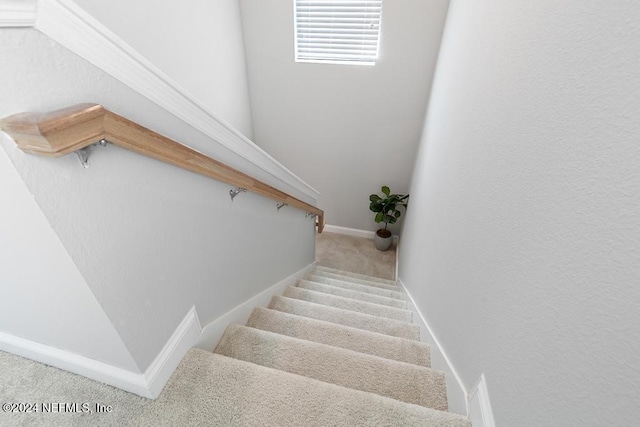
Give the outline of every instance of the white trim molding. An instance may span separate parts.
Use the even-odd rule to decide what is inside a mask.
[[[148,387],[150,397],[154,398],[158,397],[172,374],[175,370],[184,356],[190,348],[196,345],[200,337],[202,330],[195,306],[190,309],[176,329],[161,351],[144,373],[144,379]]]
[[[227,326],[232,322],[245,323],[256,306],[266,306],[273,295],[281,294],[286,287],[293,285],[315,267],[314,262],[249,299],[213,321],[202,329],[195,306],[189,310],[159,353],[144,373],[134,372],[66,351],[1,332],[0,333],[0,350],[14,354],[86,377],[153,400],[158,397],[169,379],[189,349],[195,346],[211,351],[217,344]]]
[[[249,318],[254,308],[260,306],[267,306],[273,295],[280,295],[287,286],[293,286],[316,266],[314,262],[251,298],[214,320],[203,328],[202,335],[197,345],[200,348],[212,352],[229,324],[234,323],[245,324]]]
[[[484,372],[476,384],[469,393],[468,400],[469,416],[474,427],[495,427],[495,422],[490,401]]]
[[[144,374],[129,371],[112,365],[59,349],[5,333],[0,332],[0,350],[14,354],[89,378],[147,398],[157,398],[171,375],[187,351],[194,346],[200,335],[200,325],[194,307],[187,314],[162,350],[149,367]]]
[[[398,281],[399,279],[399,266],[400,254],[401,246],[398,238],[396,242],[396,248],[395,265],[394,280]]]
[[[315,202],[320,193],[276,160],[190,94],[133,48],[71,0],[26,0],[0,0],[0,27],[10,27],[23,26],[33,27],[158,105],[272,176]]]
[[[82,356],[5,333],[0,332],[0,350],[14,354],[95,380],[99,381],[144,397],[152,397],[145,380],[143,374],[133,372]]]
[[[351,236],[364,238],[373,239],[375,235],[375,231],[372,231],[332,225],[326,224],[323,231],[339,234]],[[399,240],[399,235],[393,235],[393,242],[397,244]]]
[[[399,278],[398,281],[408,296],[413,309],[418,315],[429,333],[432,339],[445,361],[449,369],[453,375],[464,396],[465,403],[468,403],[469,399],[467,391],[461,378],[440,342],[421,311],[416,304],[415,301],[403,282]],[[468,411],[468,405],[467,407],[467,413]]]
[[[323,231],[350,236],[357,237],[372,239],[374,238],[375,232],[373,231],[364,230],[352,228],[326,224]]]
[[[0,0],[0,28],[5,27],[32,27],[35,25],[37,16],[37,0]]]

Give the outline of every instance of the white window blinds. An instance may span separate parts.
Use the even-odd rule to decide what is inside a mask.
[[[295,0],[296,61],[313,62],[351,63],[373,65],[378,57],[378,45],[382,4],[382,0]]]

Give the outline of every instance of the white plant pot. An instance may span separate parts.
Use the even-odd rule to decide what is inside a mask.
[[[377,232],[382,230],[379,230],[375,233],[374,238],[374,242],[377,249],[381,251],[385,251],[389,249],[392,243],[392,236],[386,237],[380,237],[379,233]]]

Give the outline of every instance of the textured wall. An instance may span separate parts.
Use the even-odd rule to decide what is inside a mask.
[[[146,369],[191,307],[195,304],[203,326],[275,283],[313,262],[314,258],[314,220],[305,217],[305,212],[286,208],[276,212],[276,202],[253,194],[241,194],[232,204],[228,194],[230,186],[112,146],[96,149],[90,160],[91,167],[83,170],[74,154],[55,159],[26,154],[9,144],[4,149],[50,225],[141,369]],[[0,105],[0,117],[24,111],[49,111],[80,102],[95,102],[161,133],[173,138],[281,188],[274,179],[125,86],[34,30],[26,29],[1,29],[0,35],[0,80],[6,83]],[[8,280],[0,268],[0,284]],[[8,262],[25,262],[11,257]]]
[[[174,2],[147,0],[128,1],[124,0],[74,0],[78,4],[178,83],[183,88],[194,96],[250,139],[254,138],[240,15],[239,0],[193,0],[178,4]]]
[[[380,58],[374,67],[364,66],[294,63],[293,2],[280,0],[242,0],[241,5],[255,132],[255,142],[322,193],[319,203],[326,212],[326,220],[329,224],[375,231],[377,227],[368,208],[368,196],[386,183],[395,192],[403,193],[407,191],[445,18],[448,0],[404,0],[384,1],[381,27]]]
[[[414,295],[469,389],[484,371],[498,426],[635,425],[640,415],[640,356],[640,143],[640,2],[563,1],[453,0],[450,9],[428,113],[411,188],[412,197],[401,244],[400,277]]]
[[[0,198],[2,204],[0,218],[0,331],[62,349],[135,372],[139,370],[117,332],[89,288],[22,180],[4,150],[0,146]],[[4,133],[0,133],[0,145],[8,147],[13,143]]]

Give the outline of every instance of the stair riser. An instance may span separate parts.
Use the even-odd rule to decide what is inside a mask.
[[[362,330],[345,326],[263,308],[256,308],[247,322],[247,326],[292,337],[334,346],[380,357],[430,368],[430,350],[427,344]]]
[[[312,291],[296,287],[289,287],[284,291],[283,296],[302,300],[361,313],[397,320],[409,323],[412,322],[412,312],[395,308],[355,300]]]
[[[397,285],[397,282],[393,280],[379,278],[377,277],[361,274],[343,271],[327,267],[317,265],[314,269],[314,271],[320,271],[324,272],[331,273],[342,276],[346,278],[354,278],[367,280],[371,282],[377,282],[382,284],[393,285]]]
[[[407,309],[407,302],[400,300],[367,293],[363,292],[355,291],[339,287],[312,282],[305,280],[300,280],[297,284],[298,287],[317,292],[325,293],[337,296],[354,299],[366,302],[402,309]]]
[[[277,296],[273,296],[268,308],[293,314],[374,332],[411,340],[420,341],[420,330],[417,325],[392,320],[330,307],[320,305],[300,300]]]
[[[349,282],[333,279],[321,276],[308,275],[305,280],[337,287],[340,287],[360,292],[368,293],[401,300],[406,301],[405,293],[399,291],[380,288]]]
[[[403,289],[398,285],[394,285],[386,284],[350,277],[342,276],[322,271],[314,271],[313,275],[317,276],[321,276],[331,278],[338,280],[349,281],[349,282],[361,284],[369,286],[399,291]]]
[[[446,387],[443,374],[437,371],[408,364],[380,358],[334,347],[310,342],[238,325],[229,325],[215,351],[215,353],[257,364],[353,389],[364,391],[439,410],[446,410]]]
[[[465,417],[402,402],[370,393],[354,390],[200,350],[192,349],[185,357],[170,384],[157,401],[164,405],[150,405],[140,415],[140,425],[197,425],[203,425],[233,427],[257,426],[306,427],[341,426],[356,427],[385,426],[419,427],[428,426],[453,427],[471,427],[470,421]],[[188,399],[179,399],[186,396],[193,397]]]

